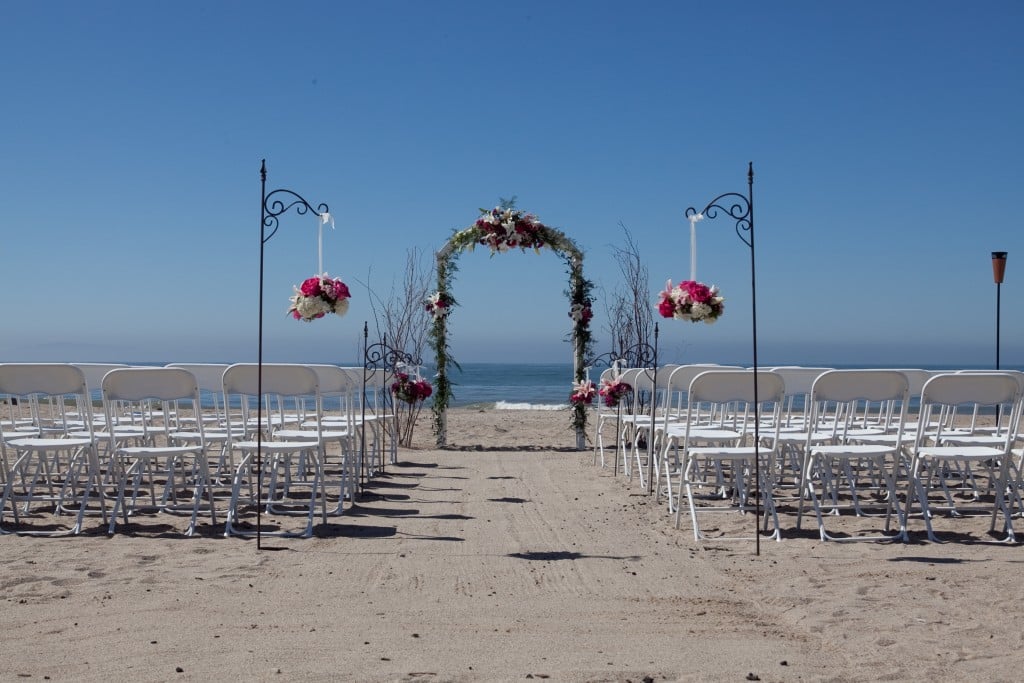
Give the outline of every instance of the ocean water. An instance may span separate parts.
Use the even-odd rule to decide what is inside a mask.
[[[525,364],[463,363],[461,373],[455,368],[449,368],[450,378],[454,384],[452,406],[485,406],[500,409],[559,409],[568,407],[573,379],[571,363]],[[823,367],[854,369],[867,367],[884,368],[903,368],[907,365],[862,365],[837,364]],[[922,369],[952,371],[968,368],[985,369],[976,365],[946,366],[929,366]],[[1002,366],[1006,370],[1024,370],[1023,366]],[[596,382],[599,372],[591,371],[591,378]]]
[[[453,384],[452,407],[478,406],[505,409],[557,410],[568,408],[573,379],[572,363],[461,363],[461,371],[453,366],[449,366],[449,378]],[[960,366],[926,366],[930,370],[956,370],[965,368],[986,369],[976,365]],[[433,381],[433,368],[425,367],[422,372],[424,377]],[[852,365],[838,364],[824,367],[845,368],[868,367],[864,365]],[[1006,366],[1002,369],[1024,370],[1024,366]],[[591,377],[596,381],[599,372],[591,371]],[[873,367],[907,367],[899,366],[874,365]],[[165,363],[150,363],[155,366]]]
[[[449,380],[453,383],[451,407],[474,406],[488,406],[500,409],[560,409],[568,406],[573,380],[573,367],[571,363],[506,364],[497,363],[461,363],[461,373],[456,367],[449,366]]]

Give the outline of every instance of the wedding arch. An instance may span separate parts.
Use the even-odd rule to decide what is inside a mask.
[[[433,425],[438,447],[445,447],[447,439],[446,411],[452,396],[452,386],[448,376],[448,365],[453,362],[448,344],[447,319],[456,303],[452,291],[457,258],[462,252],[474,250],[478,244],[489,248],[491,255],[517,249],[522,251],[531,250],[539,254],[542,249],[550,249],[564,259],[568,267],[569,287],[566,293],[570,303],[568,315],[572,321],[573,379],[576,383],[582,382],[585,375],[584,358],[588,357],[592,344],[590,322],[593,316],[591,295],[593,284],[583,276],[583,254],[575,242],[560,231],[543,224],[533,215],[519,211],[506,202],[493,209],[481,209],[481,216],[470,227],[456,231],[437,254],[437,291],[429,297],[425,307],[434,316],[429,338],[436,357],[436,377],[433,402]],[[587,410],[584,404],[573,404],[572,425],[576,432],[577,449],[585,449]]]

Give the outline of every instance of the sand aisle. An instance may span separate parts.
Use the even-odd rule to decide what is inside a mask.
[[[822,544],[812,534],[764,544],[759,558],[748,543],[698,547],[687,529],[674,530],[663,510],[626,480],[594,465],[590,453],[520,447],[510,450],[403,450],[402,464],[373,480],[364,499],[345,518],[335,518],[311,540],[264,540],[269,549],[258,553],[254,541],[220,538],[208,528],[195,540],[149,531],[145,521],[108,540],[102,532],[69,539],[0,538],[2,680],[150,681],[257,680],[459,681],[544,679],[562,681],[718,680],[1017,680],[1024,637],[1014,618],[1024,604],[1024,589],[1016,576],[1024,558],[1019,547],[913,544]],[[552,425],[549,433],[561,433],[564,415],[522,418]],[[490,416],[471,417],[478,427]]]

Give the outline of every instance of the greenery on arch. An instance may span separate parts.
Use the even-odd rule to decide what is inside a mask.
[[[570,286],[565,293],[569,300],[569,316],[572,321],[572,338],[574,357],[574,381],[581,382],[585,376],[585,359],[591,355],[593,342],[591,330],[593,284],[583,276],[583,253],[575,242],[559,230],[545,225],[534,216],[514,209],[514,201],[504,201],[495,209],[480,209],[481,215],[470,227],[455,231],[443,248],[437,253],[437,291],[430,299],[444,303],[433,311],[434,318],[430,333],[430,343],[435,353],[437,374],[434,388],[433,407],[433,427],[438,447],[446,445],[446,412],[452,397],[452,385],[448,377],[448,365],[459,366],[450,353],[447,330],[447,318],[457,301],[452,293],[458,255],[466,251],[473,251],[478,245],[489,249],[492,255],[516,249],[523,251],[532,250],[538,254],[544,249],[550,249],[565,260]],[[577,445],[582,447],[587,421],[586,405],[573,405],[572,424],[577,434]]]

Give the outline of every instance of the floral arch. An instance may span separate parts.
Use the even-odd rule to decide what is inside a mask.
[[[575,242],[560,231],[543,224],[534,216],[505,205],[492,209],[481,209],[481,216],[469,227],[455,232],[437,255],[437,290],[425,304],[433,317],[430,340],[436,359],[436,378],[433,403],[433,425],[438,447],[446,446],[447,434],[446,411],[452,395],[452,386],[448,378],[448,365],[454,363],[448,346],[447,319],[456,302],[451,292],[457,266],[456,259],[462,252],[474,250],[477,245],[486,246],[492,255],[516,249],[523,251],[530,249],[539,254],[542,249],[550,249],[563,258],[568,267],[569,287],[566,293],[570,303],[569,316],[572,321],[572,337],[574,360],[573,380],[580,383],[585,375],[585,359],[590,353],[592,342],[590,323],[592,316],[591,301],[592,283],[583,276],[583,254]],[[576,431],[577,448],[585,449],[586,405],[573,405],[572,426]]]

